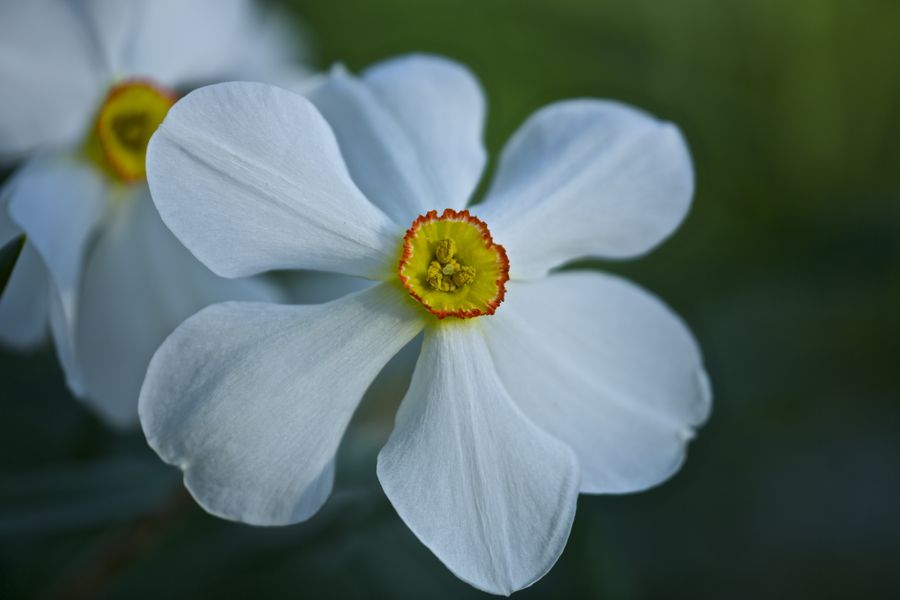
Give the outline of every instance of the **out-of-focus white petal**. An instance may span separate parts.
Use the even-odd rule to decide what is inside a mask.
[[[69,386],[75,394],[83,394],[82,374],[74,351],[75,321],[85,253],[94,232],[103,218],[110,203],[112,190],[101,174],[88,164],[68,155],[53,155],[33,158],[17,173],[11,185],[9,204],[10,216],[25,233],[46,266],[51,279],[46,307],[57,353]]]
[[[12,219],[9,214],[8,205],[14,189],[16,177],[12,176],[7,181],[0,191],[0,247],[4,246],[23,233],[21,229]]]
[[[76,395],[83,391],[82,380],[73,349],[74,309],[78,284],[79,266],[65,266],[75,270],[68,278],[72,284],[64,295],[32,241],[27,239],[0,300],[0,340],[16,348],[31,348],[43,340],[49,324],[57,354],[68,385]],[[39,203],[46,202],[54,192],[65,189],[65,178],[45,188],[42,185],[49,163],[39,159],[33,159],[27,166],[14,175],[2,191],[0,199],[0,244],[23,232],[21,228],[9,215],[9,203],[15,199],[26,203],[32,193]],[[46,251],[48,245],[57,259],[66,252],[63,246],[55,247],[55,242],[76,244],[70,251],[74,254],[81,254],[85,240],[69,239],[57,240],[51,231],[42,229],[38,239]],[[73,209],[73,203],[63,200],[64,211]],[[35,211],[27,211],[29,220],[37,217]],[[65,225],[63,221],[55,223],[52,227],[59,228]],[[60,237],[65,239],[65,232],[60,232]]]
[[[385,363],[422,328],[419,314],[403,301],[401,292],[385,283],[327,304],[312,306],[282,306],[260,303],[223,303],[206,308],[177,328],[152,358],[140,397],[140,420],[149,443],[164,460],[183,469],[187,488],[206,510],[221,517],[256,524],[286,524],[304,520],[317,511],[330,493],[332,464],[340,439],[363,393]]]
[[[119,427],[136,426],[139,392],[147,367],[154,352],[177,325],[205,306],[225,300],[278,300],[278,295],[272,287],[257,279],[223,279],[213,274],[190,254],[162,223],[145,188],[132,201],[119,207],[115,217],[103,231],[86,262],[77,323],[77,351],[85,382],[84,401],[108,421]]]
[[[25,233],[45,263],[65,305],[76,302],[85,249],[91,236],[102,219],[110,202],[110,189],[102,174],[87,163],[67,155],[39,156],[28,162],[15,176],[9,200],[9,213],[13,220]]]
[[[705,420],[711,407],[711,395],[698,346],[683,322],[655,297],[623,279],[599,273],[565,272],[532,282],[510,282],[506,300],[496,315],[484,321],[485,335],[501,379],[515,401],[536,425],[573,447],[581,464],[581,491],[589,493],[621,493],[637,491],[658,484],[678,470],[694,428]]]
[[[47,270],[33,246],[26,241],[20,253],[0,298],[0,342],[19,349],[31,348],[43,340],[47,327],[47,306],[50,282]],[[4,246],[23,234],[21,230],[8,214],[8,204],[17,179],[13,176],[0,191],[0,246]]]
[[[578,463],[570,449],[528,421],[511,400],[498,377],[477,324],[453,323],[426,332],[425,342],[409,390],[398,412],[395,431],[378,457],[378,476],[387,495],[406,525],[459,577],[482,590],[507,595],[536,581],[552,567],[566,544],[575,511],[578,488]]]
[[[49,283],[48,312],[50,329],[55,350],[68,387],[73,394],[80,397],[84,394],[84,381],[75,347],[77,299],[72,293],[63,294],[52,277]]]
[[[284,15],[277,13],[275,18],[266,10],[261,10],[258,3],[247,0],[135,0],[125,3],[114,0],[93,0],[99,5],[131,4],[136,25],[132,35],[123,49],[124,65],[128,72],[148,75],[169,85],[188,83],[205,83],[235,77],[254,78],[264,76],[268,71],[285,63],[298,54],[295,39],[284,25]]]
[[[152,4],[154,0],[131,0],[124,2],[117,0],[63,0],[60,4],[68,3],[72,14],[90,40],[95,57],[100,62],[109,80],[127,74],[134,74],[130,68],[128,59],[132,51],[132,45],[141,35],[143,13],[147,4]],[[145,76],[150,73],[140,73]]]
[[[558,265],[582,257],[628,258],[647,252],[673,232],[687,214],[695,186],[688,147],[677,127],[623,104],[599,100],[571,100],[550,105],[529,118],[504,148],[495,180],[485,202],[475,210],[489,225],[496,240],[507,248],[513,278],[535,277]]]
[[[402,230],[365,198],[352,182],[327,122],[305,98],[283,89],[256,83],[228,83],[200,88],[175,104],[149,144],[147,159],[148,178],[154,201],[165,223],[188,248],[214,272],[229,277],[248,275],[271,269],[306,268],[377,278],[395,265]]]
[[[309,89],[319,75],[309,67],[313,53],[310,46],[311,34],[305,24],[283,9],[270,3],[261,8],[257,1],[255,15],[242,21],[241,49],[236,54],[234,64],[230,66],[225,80],[240,81],[257,81],[271,84],[300,93]]]
[[[25,0],[0,2],[0,125],[0,159],[16,158],[41,146],[62,146],[80,136],[87,128],[108,76],[74,3],[55,0]]]
[[[434,56],[412,55],[379,63],[366,71],[359,80],[340,67],[335,68],[325,83],[310,93],[310,97],[334,129],[353,179],[370,200],[379,206],[401,225],[408,226],[416,216],[432,209],[464,208],[477,184],[485,163],[485,152],[482,140],[485,104],[479,83],[469,70],[455,62]]]
[[[0,300],[0,341],[15,348],[26,349],[35,346],[43,340],[47,330],[47,315],[50,290],[50,278],[47,270],[33,246],[27,242],[23,248]]]
[[[378,284],[371,280],[343,275],[336,273],[316,271],[291,271],[279,274],[289,302],[299,304],[315,304],[327,302],[337,299],[351,293],[366,289]]]

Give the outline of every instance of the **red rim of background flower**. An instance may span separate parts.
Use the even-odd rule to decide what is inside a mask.
[[[139,176],[131,175],[123,165],[114,157],[114,153],[108,147],[109,143],[105,136],[101,134],[101,121],[109,103],[127,89],[137,86],[148,88],[167,99],[173,104],[179,100],[180,96],[172,91],[148,79],[139,77],[125,79],[112,86],[104,99],[94,125],[94,132],[98,139],[105,159],[114,172],[126,183],[134,183],[146,179],[146,174]]]

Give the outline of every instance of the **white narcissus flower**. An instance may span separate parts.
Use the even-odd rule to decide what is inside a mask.
[[[199,89],[177,103],[150,142],[147,165],[152,196],[166,225],[213,271],[232,278],[284,267],[327,270],[377,281],[372,287],[317,306],[230,302],[209,307],[184,322],[153,356],[138,406],[147,440],[164,460],[183,469],[186,487],[208,512],[230,519],[268,526],[302,521],[320,509],[332,487],[336,449],[366,386],[393,355],[424,329],[423,347],[391,436],[378,458],[378,478],[404,522],[458,577],[487,592],[507,594],[533,583],[549,570],[565,547],[579,493],[621,493],[641,490],[662,482],[679,468],[694,428],[706,418],[711,400],[698,346],[683,322],[655,297],[618,277],[587,271],[553,271],[579,256],[631,258],[646,252],[674,231],[688,210],[694,187],[690,155],[678,128],[625,105],[599,100],[562,101],[538,112],[514,135],[502,155],[495,180],[483,203],[465,211],[486,162],[481,138],[485,105],[478,83],[464,67],[438,57],[413,56],[380,63],[356,79],[338,68],[310,100],[262,84],[228,83]]]
[[[294,49],[282,24],[271,19],[248,0],[0,0],[0,159],[30,158],[0,192],[0,245],[24,232],[28,240],[0,303],[0,340],[21,348],[42,341],[48,322],[70,388],[109,421],[121,425],[136,425],[138,392],[151,354],[179,322],[209,303],[232,299],[273,299],[273,289],[256,280],[230,281],[215,276],[192,256],[163,225],[149,197],[143,163],[148,139],[184,87],[236,77],[285,79]]]

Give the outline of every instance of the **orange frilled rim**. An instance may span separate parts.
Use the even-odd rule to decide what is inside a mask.
[[[423,305],[428,311],[439,319],[450,317],[465,319],[494,314],[497,309],[504,300],[506,292],[506,284],[509,279],[509,261],[505,248],[494,241],[487,224],[466,210],[457,211],[448,207],[440,215],[435,209],[419,216],[414,220],[403,239],[402,251],[397,270],[399,278],[411,297]],[[496,263],[496,273],[491,275],[494,282],[494,291],[491,296],[483,299],[478,307],[452,309],[436,307],[426,297],[430,294],[420,293],[417,289],[422,285],[415,283],[406,271],[414,255],[414,243],[424,226],[441,221],[466,223],[477,229],[485,250],[489,251],[495,255]]]

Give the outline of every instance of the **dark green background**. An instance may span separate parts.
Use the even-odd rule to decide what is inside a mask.
[[[478,74],[489,98],[487,143],[493,157],[525,116],[550,101],[585,95],[628,101],[681,125],[691,146],[697,171],[697,194],[689,219],[671,240],[639,262],[597,265],[627,275],[660,295],[690,323],[704,350],[715,394],[713,416],[692,445],[686,466],[672,481],[637,496],[582,497],[568,547],[552,573],[516,597],[679,598],[900,598],[900,321],[900,3],[886,0],[493,1],[399,0],[366,3],[311,0],[290,3],[291,11],[314,31],[319,68],[339,59],[355,70],[380,59],[409,51],[439,52],[466,63]],[[398,399],[365,405],[342,452],[338,490],[322,513],[304,525],[260,530],[208,517],[180,492],[177,474],[160,464],[139,436],[112,433],[67,395],[50,349],[25,357],[0,355],[0,597],[96,594],[113,597],[280,595],[299,597],[474,597],[482,595],[454,578],[402,525],[378,487],[373,464],[379,441],[365,422],[387,423]]]

